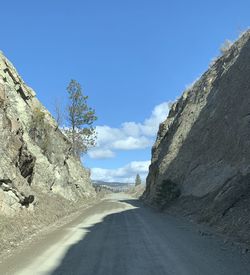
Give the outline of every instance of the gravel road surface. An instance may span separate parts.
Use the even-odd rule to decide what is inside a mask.
[[[46,234],[28,246],[0,264],[0,274],[37,275],[43,274],[60,275],[101,275],[191,275],[250,275],[250,258],[248,253],[243,254],[239,248],[223,242],[222,238],[208,234],[200,234],[198,229],[193,225],[171,216],[146,207],[139,201],[125,194],[112,194],[101,202],[87,209],[78,217],[64,226]]]

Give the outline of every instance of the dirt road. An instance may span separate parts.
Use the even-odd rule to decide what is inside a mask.
[[[85,210],[78,218],[64,226],[46,235],[0,265],[0,274],[37,275],[41,274],[90,275],[168,275],[222,275],[250,274],[250,259],[249,254],[242,255],[241,251],[237,248],[224,243],[221,238],[208,234],[202,235],[192,225],[175,218],[143,206],[142,203],[124,194],[114,194],[105,200]]]

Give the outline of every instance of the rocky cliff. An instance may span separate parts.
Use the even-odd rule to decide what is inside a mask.
[[[23,209],[33,209],[37,202],[37,194],[41,193],[50,195],[55,194],[74,202],[80,198],[87,198],[95,195],[94,189],[91,185],[88,171],[82,167],[81,163],[72,156],[71,151],[71,144],[58,128],[57,124],[50,114],[38,100],[34,91],[24,83],[13,66],[1,52],[0,55],[0,157],[0,214],[13,215]]]
[[[248,217],[250,209],[250,31],[247,31],[229,48],[210,67],[192,87],[185,91],[179,100],[173,104],[166,120],[160,126],[155,144],[152,149],[152,159],[147,180],[147,186],[143,198],[147,203],[160,207],[164,207],[168,205],[178,205],[182,212],[188,215],[195,215],[201,221],[205,221],[215,225],[227,232],[232,231],[242,239],[249,241],[250,222]]]

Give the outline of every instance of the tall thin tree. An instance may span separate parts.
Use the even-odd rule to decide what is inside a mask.
[[[136,177],[135,182],[135,186],[137,186],[141,184],[141,179],[139,174],[137,174]]]
[[[95,145],[96,135],[95,129],[93,125],[97,118],[95,114],[95,110],[87,105],[88,96],[84,95],[80,84],[75,80],[71,80],[67,88],[67,90],[69,97],[69,102],[67,107],[69,128],[66,131],[67,136],[69,137],[72,143],[72,151],[75,156],[80,158],[80,156],[88,150],[88,148]]]

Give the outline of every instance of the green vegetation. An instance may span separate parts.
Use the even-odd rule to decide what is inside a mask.
[[[89,107],[87,103],[88,96],[83,95],[82,89],[80,84],[76,80],[71,80],[67,88],[69,99],[66,115],[67,119],[67,127],[63,127],[63,131],[71,142],[72,144],[72,153],[75,157],[80,158],[82,154],[86,152],[89,148],[95,145],[96,137],[96,133],[93,124],[97,118],[95,115],[95,110]],[[53,147],[50,132],[50,127],[45,118],[45,112],[39,108],[34,108],[32,120],[29,126],[29,135],[43,151],[48,157],[52,151]],[[61,106],[58,101],[55,106],[56,119],[58,126],[65,125],[63,119],[64,118]]]
[[[80,84],[76,80],[71,80],[67,88],[67,90],[69,97],[69,102],[67,110],[67,118],[69,127],[64,130],[65,133],[68,137],[72,143],[72,149],[73,155],[79,158],[84,153],[91,147],[95,145],[96,137],[96,133],[93,124],[97,119],[95,114],[95,110],[89,107],[87,103],[88,96],[83,95],[82,89]]]
[[[33,113],[32,121],[30,125],[29,134],[30,136],[38,145],[44,152],[45,154],[48,150],[50,145],[50,138],[48,126],[46,122],[45,121],[45,113],[39,108],[35,108],[34,112]]]
[[[138,173],[136,176],[135,182],[135,186],[141,185],[141,179]]]
[[[44,125],[45,113],[40,109],[39,108],[35,108],[35,109],[33,113],[33,124],[34,122],[33,126],[39,126],[39,127],[43,125]]]
[[[163,180],[161,184],[157,186],[156,191],[156,200],[157,206],[158,204],[160,208],[164,208],[165,206],[179,197],[181,193],[179,188],[178,185],[171,180],[169,179],[165,179],[167,180]]]

